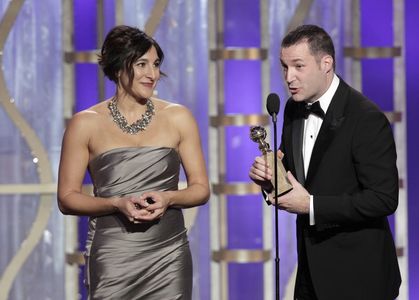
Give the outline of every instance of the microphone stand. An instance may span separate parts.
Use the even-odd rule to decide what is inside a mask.
[[[274,186],[275,208],[275,262],[275,266],[276,300],[280,300],[280,280],[279,282],[280,277],[279,270],[280,272],[279,263],[280,262],[279,255],[279,241],[278,226],[279,228],[278,219],[278,182],[277,175],[278,169],[277,164],[278,160],[277,153],[276,154],[278,148],[277,145],[277,113],[272,113],[272,119],[274,131]]]

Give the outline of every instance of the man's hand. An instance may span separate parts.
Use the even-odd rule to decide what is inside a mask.
[[[256,157],[250,169],[249,176],[257,185],[261,186],[264,190],[270,192],[273,188],[273,186],[270,180],[271,180],[272,176],[272,171],[265,160],[263,156],[260,156]]]
[[[287,176],[289,180],[293,187],[291,191],[282,196],[278,197],[278,208],[286,211],[290,213],[301,214],[308,214],[310,205],[310,195],[306,189],[295,179],[291,172],[287,171]],[[271,201],[273,205],[276,202]]]
[[[271,167],[268,164],[263,156],[260,156],[256,157],[250,169],[249,174],[250,179],[251,179],[257,184],[262,187],[265,191],[271,191],[273,188],[271,181],[273,174]],[[282,159],[284,155],[282,151],[278,150],[277,155],[279,159]]]

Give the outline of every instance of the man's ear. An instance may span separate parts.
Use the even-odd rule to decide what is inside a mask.
[[[333,71],[333,64],[334,60],[333,60],[332,56],[328,55],[324,55],[322,59],[322,65],[324,69],[325,73],[330,73],[328,72]]]

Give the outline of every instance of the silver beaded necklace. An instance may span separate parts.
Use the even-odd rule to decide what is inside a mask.
[[[146,104],[146,110],[144,114],[137,120],[130,125],[129,126],[126,119],[120,112],[117,107],[117,101],[116,96],[109,101],[108,106],[111,115],[113,120],[119,127],[123,132],[131,134],[136,134],[140,131],[144,131],[151,121],[152,117],[155,113],[154,103],[149,99],[147,99]]]

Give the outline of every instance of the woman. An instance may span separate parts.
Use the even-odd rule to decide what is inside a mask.
[[[205,204],[209,197],[209,185],[197,125],[192,115],[185,107],[153,97],[153,92],[161,75],[160,68],[164,55],[158,43],[137,28],[118,25],[109,32],[102,47],[99,63],[107,77],[116,84],[115,96],[73,116],[64,134],[59,172],[58,193],[59,208],[65,214],[90,216],[86,258],[87,272],[87,285],[90,299],[190,299],[192,286],[192,262],[181,209]],[[94,185],[95,197],[82,194],[81,188],[86,168],[90,173]],[[188,184],[186,189],[177,191],[180,163],[184,169]]]

